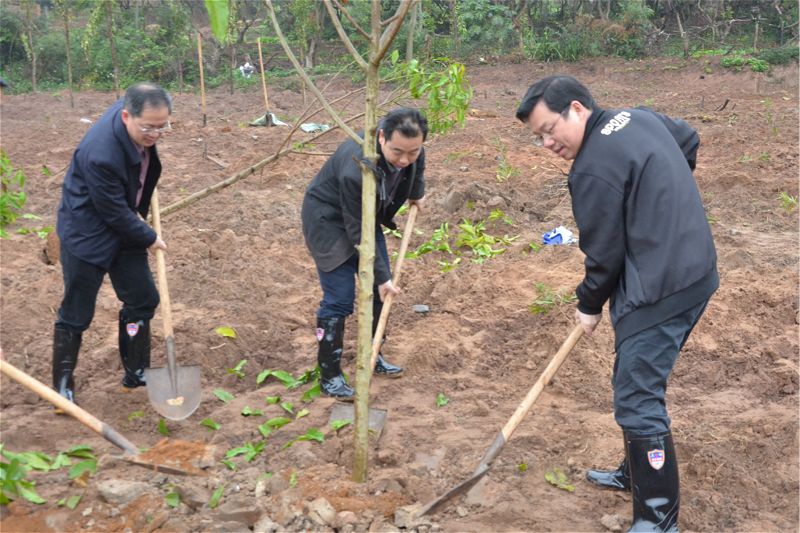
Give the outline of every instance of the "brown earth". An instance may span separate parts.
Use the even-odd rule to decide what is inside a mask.
[[[203,404],[189,420],[166,423],[171,438],[216,444],[219,459],[228,449],[262,441],[256,426],[284,412],[264,399],[275,394],[310,412],[266,438],[264,452],[249,463],[237,456],[235,472],[216,462],[203,478],[167,476],[112,458],[113,446],[72,419],[54,416],[50,406],[4,377],[0,396],[2,441],[6,450],[56,452],[87,443],[101,459],[95,476],[71,482],[64,470],[29,475],[47,504],[16,502],[3,511],[2,531],[180,531],[237,530],[253,523],[222,513],[228,501],[267,515],[287,529],[327,529],[310,522],[304,503],[324,496],[338,511],[353,510],[355,523],[339,530],[388,530],[396,507],[428,500],[467,477],[573,326],[572,304],[553,305],[547,314],[532,314],[527,308],[539,295],[536,284],[571,292],[582,277],[582,255],[576,246],[550,247],[528,254],[528,244],[561,223],[574,230],[565,175],[568,164],[535,148],[512,112],[528,85],[540,76],[567,71],[589,84],[601,106],[647,105],[690,122],[701,133],[702,145],[696,175],[717,242],[722,285],[678,361],[667,392],[682,480],[681,527],[687,531],[797,531],[798,522],[798,219],[778,203],[779,192],[798,196],[798,98],[796,66],[774,70],[770,75],[730,72],[713,63],[668,59],[631,62],[593,61],[580,64],[507,64],[471,66],[467,71],[476,91],[465,129],[428,140],[428,205],[419,218],[415,247],[447,220],[453,234],[462,218],[483,219],[499,207],[514,223],[488,222],[487,232],[520,236],[504,254],[479,266],[466,253],[455,271],[439,272],[440,253],[405,262],[402,294],[392,311],[386,355],[406,368],[404,379],[372,382],[373,404],[389,409],[387,427],[370,452],[370,481],[362,486],[349,481],[353,429],[334,431],[328,427],[329,398],[301,404],[302,387],[289,391],[272,378],[257,386],[256,375],[266,368],[300,374],[315,364],[314,314],[320,295],[314,268],[302,241],[299,213],[304,188],[325,159],[316,155],[289,155],[225,190],[163,218],[178,360],[203,366]],[[579,343],[495,463],[487,479],[464,500],[453,502],[420,531],[602,531],[604,514],[630,518],[630,496],[593,489],[582,478],[586,467],[617,465],[623,447],[612,413],[610,378],[614,339],[606,316],[596,335]],[[289,129],[246,127],[263,110],[260,90],[231,95],[221,90],[207,95],[209,125],[204,129],[198,95],[175,95],[174,131],[162,140],[162,207],[235,174],[273,153]],[[2,96],[2,147],[29,178],[27,210],[43,219],[16,224],[53,225],[65,167],[87,126],[80,118],[96,119],[114,99],[110,93],[80,92],[72,110],[66,93]],[[43,261],[44,242],[32,235],[15,235],[2,242],[2,346],[7,360],[49,384],[52,322],[62,294],[60,267]],[[77,398],[82,406],[144,448],[163,439],[144,390],[121,394],[115,323],[119,305],[108,281],[99,295],[95,320],[85,335],[77,373]],[[97,484],[110,479],[147,482],[149,490],[131,504],[110,504],[99,496]],[[302,94],[279,80],[271,89],[272,110],[289,122],[304,110]],[[173,487],[205,496],[225,485],[221,506],[213,511],[199,503],[170,508],[163,498]],[[302,442],[283,450],[284,443],[313,427],[325,430],[325,443]],[[546,483],[544,474],[555,467],[565,472],[574,486],[572,493]],[[154,366],[164,366],[162,321],[154,320]],[[305,151],[331,152],[343,137],[333,131]],[[354,372],[355,319],[349,321],[346,370]],[[55,505],[58,499],[83,495],[75,511]],[[336,80],[327,91],[335,98],[353,87]],[[221,325],[235,327],[237,339],[221,338],[214,330]],[[245,358],[244,379],[226,371]],[[198,424],[209,417],[223,426],[216,433]],[[224,404],[211,393],[219,388],[236,397]],[[242,417],[245,406],[263,410],[264,416]],[[414,314],[412,304],[429,304],[430,314]],[[500,167],[514,171],[506,181],[496,179]],[[436,394],[441,392],[451,401],[437,409]],[[204,145],[225,168],[203,157]],[[347,112],[360,113],[362,103],[353,101]],[[45,164],[53,175],[40,175]]]

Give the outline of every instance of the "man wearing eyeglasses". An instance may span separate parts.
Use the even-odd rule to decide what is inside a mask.
[[[618,470],[588,470],[586,479],[603,488],[632,491],[633,513],[632,531],[677,531],[679,503],[678,469],[665,402],[666,385],[680,351],[719,284],[714,242],[693,174],[699,142],[697,132],[682,120],[670,118],[646,108],[608,110],[597,106],[587,88],[570,76],[550,76],[532,84],[516,111],[517,118],[530,127],[536,144],[573,163],[568,178],[574,217],[579,230],[579,245],[585,256],[585,275],[577,290],[576,319],[590,336],[600,321],[604,304],[610,301],[610,314],[615,333],[616,358],[612,375],[615,418],[624,435],[625,456]]]
[[[57,231],[61,244],[61,259],[64,282],[64,295],[55,321],[52,368],[53,388],[70,401],[75,401],[74,374],[83,333],[93,320],[97,295],[106,272],[123,307],[119,313],[119,348],[124,374],[121,384],[127,389],[145,386],[144,370],[150,362],[150,321],[159,303],[159,295],[148,264],[148,250],[166,249],[165,243],[145,221],[153,192],[162,169],[155,145],[161,136],[170,129],[171,97],[163,88],[151,83],[139,83],[129,88],[123,99],[113,103],[79,143],[64,179],[57,217]]]

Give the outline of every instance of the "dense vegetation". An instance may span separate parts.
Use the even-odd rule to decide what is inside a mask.
[[[405,57],[412,55],[422,61],[445,56],[465,61],[491,61],[493,57],[506,56],[543,61],[573,61],[595,56],[618,56],[630,59],[661,54],[683,55],[711,53],[728,56],[728,65],[763,70],[771,64],[797,60],[798,2],[794,0],[423,0],[418,10],[408,17],[394,46]],[[205,4],[199,0],[4,0],[0,16],[0,73],[14,92],[65,88],[71,76],[73,88],[114,89],[147,78],[178,90],[198,85],[197,31],[202,36],[206,82],[210,86],[257,83],[257,79],[234,76],[237,66],[248,60],[258,66],[256,39],[260,37],[264,47],[266,69],[275,77],[290,74],[290,65],[276,41],[263,0],[231,0],[232,14],[227,37],[222,43],[211,36]],[[322,2],[315,0],[284,0],[276,3],[281,23],[308,70],[317,73],[345,67],[347,59],[339,53],[338,38]],[[365,0],[339,2],[355,20],[363,23],[369,18],[369,3]],[[400,0],[384,0],[384,15],[394,12]],[[351,37],[358,46],[360,36],[353,30]]]

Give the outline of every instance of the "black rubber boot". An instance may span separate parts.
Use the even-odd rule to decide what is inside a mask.
[[[345,318],[317,318],[318,362],[320,370],[320,389],[325,395],[334,397],[343,401],[353,401],[355,393],[353,389],[347,384],[341,371],[341,360],[343,349]]]
[[[625,454],[619,466],[616,470],[607,470],[589,469],[586,473],[586,479],[591,483],[601,488],[614,490],[631,491],[630,476],[630,472],[628,460],[627,439],[624,438]]]
[[[385,360],[381,352],[379,351],[376,361],[374,372],[375,375],[393,378],[400,378],[403,372],[403,368],[392,364]],[[372,334],[374,339],[383,305],[377,297],[373,304],[373,313]],[[381,347],[386,339],[385,334],[381,340]]]
[[[151,341],[149,320],[133,320],[129,318],[123,308],[119,315],[119,350],[124,373],[122,385],[127,388],[133,388],[146,386],[144,370],[150,366]]]
[[[679,496],[679,473],[671,433],[666,432],[660,434],[645,436],[633,436],[626,434],[631,481],[633,508],[633,521],[630,532],[678,532]]]
[[[71,402],[75,403],[74,386],[74,379],[73,375],[77,364],[77,360],[82,338],[82,333],[58,326],[54,326],[54,332],[52,366],[53,389]]]

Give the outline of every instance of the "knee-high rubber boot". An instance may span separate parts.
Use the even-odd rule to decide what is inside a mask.
[[[678,532],[679,496],[679,481],[678,466],[672,439],[670,432],[646,436],[633,436],[626,433],[631,480],[633,508],[633,521],[630,532]]]
[[[53,350],[52,363],[52,370],[53,388],[62,396],[74,403],[75,402],[74,389],[74,378],[73,374],[77,364],[77,360],[82,338],[82,333],[55,325],[54,330]]]
[[[591,483],[601,488],[614,490],[631,491],[629,462],[628,461],[627,439],[623,439],[625,446],[625,454],[619,466],[616,470],[609,470],[589,469],[586,473],[586,479]]]
[[[318,362],[320,369],[320,389],[325,394],[344,401],[353,401],[355,393],[353,389],[347,384],[341,371],[341,360],[343,349],[345,318],[317,318]]]
[[[119,316],[119,350],[124,373],[122,385],[127,388],[146,386],[144,370],[150,366],[151,341],[149,320],[132,320],[125,311],[121,310]]]
[[[376,361],[374,372],[375,375],[393,378],[402,377],[403,369],[386,361],[381,352],[379,351]],[[372,334],[374,339],[383,305],[377,297],[373,304],[373,311]],[[386,339],[385,334],[381,340],[381,347]]]

